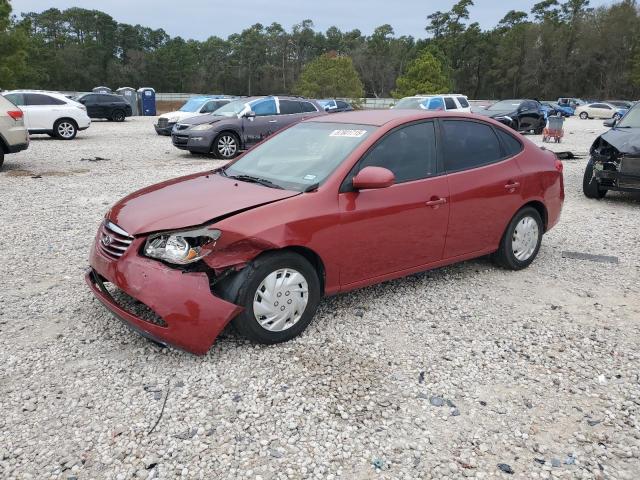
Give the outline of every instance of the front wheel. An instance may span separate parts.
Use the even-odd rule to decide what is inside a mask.
[[[0,146],[0,169],[1,169],[4,162],[4,156],[5,156],[4,152]]]
[[[581,112],[579,116],[581,119],[585,120],[589,118],[589,116],[587,112]]]
[[[111,119],[116,122],[122,122],[125,120],[126,116],[124,111],[120,110],[113,111]]]
[[[528,267],[533,261],[537,255],[540,247],[544,231],[544,227],[542,219],[538,211],[532,207],[526,207],[518,211],[509,224],[501,240],[499,248],[493,255],[494,262],[503,267],[512,270],[519,270]]]
[[[235,303],[245,308],[232,322],[237,331],[249,339],[258,343],[271,344],[287,341],[301,334],[313,319],[320,299],[320,284],[317,272],[305,258],[292,252],[276,252],[266,254],[256,259],[240,274],[242,278],[236,296],[231,292],[231,297],[236,297]]]
[[[583,179],[583,191],[584,195],[588,198],[595,199],[600,199],[604,198],[607,192],[607,189],[602,188],[597,180],[593,175],[594,167],[593,161],[594,160],[590,159],[585,168]]]
[[[67,119],[62,119],[57,121],[54,125],[54,130],[53,132],[56,138],[64,140],[70,140],[74,139],[77,133],[77,127],[74,121]]]
[[[233,159],[238,154],[240,146],[238,137],[233,133],[227,132],[223,132],[216,137],[213,143],[212,151],[217,158],[225,160]]]

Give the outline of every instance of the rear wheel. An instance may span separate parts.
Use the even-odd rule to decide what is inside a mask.
[[[213,142],[212,151],[217,158],[225,160],[229,160],[237,156],[239,149],[239,138],[233,132],[223,132],[217,136]]]
[[[313,319],[320,299],[320,284],[317,272],[305,258],[292,252],[274,252],[263,255],[255,260],[243,271],[239,273],[240,277],[234,282],[238,287],[230,286],[232,292],[228,292],[233,301],[244,308],[243,312],[232,321],[237,331],[256,343],[271,344],[287,341],[301,334]]]
[[[594,160],[590,159],[585,168],[583,179],[583,191],[584,195],[588,198],[596,199],[600,199],[604,198],[607,192],[607,189],[602,188],[597,180],[593,175],[594,167],[593,161]]]
[[[5,155],[3,150],[1,146],[0,147],[0,169],[1,169],[4,162],[4,157]]]
[[[122,122],[125,120],[126,116],[124,111],[120,110],[115,110],[112,114],[111,119],[116,122]]]
[[[581,119],[585,120],[589,118],[589,116],[587,112],[581,112],[579,116]]]
[[[526,207],[518,211],[509,224],[501,240],[499,248],[493,255],[494,262],[505,268],[513,270],[519,270],[525,268],[531,264],[537,255],[540,247],[544,229],[543,221],[538,211],[532,207]]]
[[[74,139],[77,133],[77,127],[74,121],[69,119],[62,119],[57,121],[54,125],[54,135],[59,139],[66,140],[70,140]]]

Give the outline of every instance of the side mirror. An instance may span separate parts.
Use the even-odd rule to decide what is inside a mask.
[[[244,118],[252,119],[256,117],[256,113],[253,111],[248,111],[243,115],[243,119]]]
[[[353,188],[357,190],[370,189],[378,189],[390,187],[395,183],[395,174],[386,168],[369,166],[363,169],[353,178],[352,182]]]
[[[611,128],[615,126],[617,124],[618,120],[617,118],[612,118],[604,121],[603,124],[605,127],[609,127]]]

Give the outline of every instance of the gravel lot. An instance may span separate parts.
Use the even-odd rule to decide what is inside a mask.
[[[640,195],[613,193],[603,201],[587,200],[580,191],[585,158],[565,162],[566,202],[561,223],[545,237],[538,259],[524,272],[507,272],[479,259],[324,300],[315,321],[300,339],[271,347],[252,345],[231,333],[218,340],[208,355],[201,357],[158,347],[128,330],[92,297],[83,281],[90,244],[107,207],[131,191],[165,179],[211,168],[216,161],[183,153],[152,131],[153,118],[134,118],[123,124],[96,122],[71,143],[35,136],[28,151],[7,157],[0,178],[0,365],[0,478],[222,478],[226,479],[343,478],[347,479],[520,478],[638,479],[640,470],[640,289]],[[568,120],[565,143],[548,147],[585,154],[598,133],[605,131],[601,121]],[[617,256],[618,265],[562,257],[563,250]]]

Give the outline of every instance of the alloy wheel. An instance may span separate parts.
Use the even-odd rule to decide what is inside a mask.
[[[271,332],[280,332],[288,329],[295,325],[303,316],[309,300],[309,288],[308,283],[304,276],[296,270],[288,268],[283,268],[270,273],[260,284],[254,296],[253,307],[254,316],[261,327]]]
[[[538,224],[534,218],[530,216],[524,216],[517,224],[513,232],[512,239],[512,251],[517,260],[523,262],[528,260],[534,253],[538,244],[539,236],[540,233]]]
[[[224,135],[218,138],[217,145],[217,149],[219,154],[224,158],[231,158],[237,153],[238,147],[236,139],[231,135]]]
[[[57,132],[60,137],[67,139],[71,138],[74,136],[75,132],[75,127],[72,123],[68,122],[64,121],[66,122],[62,122],[58,125]]]

